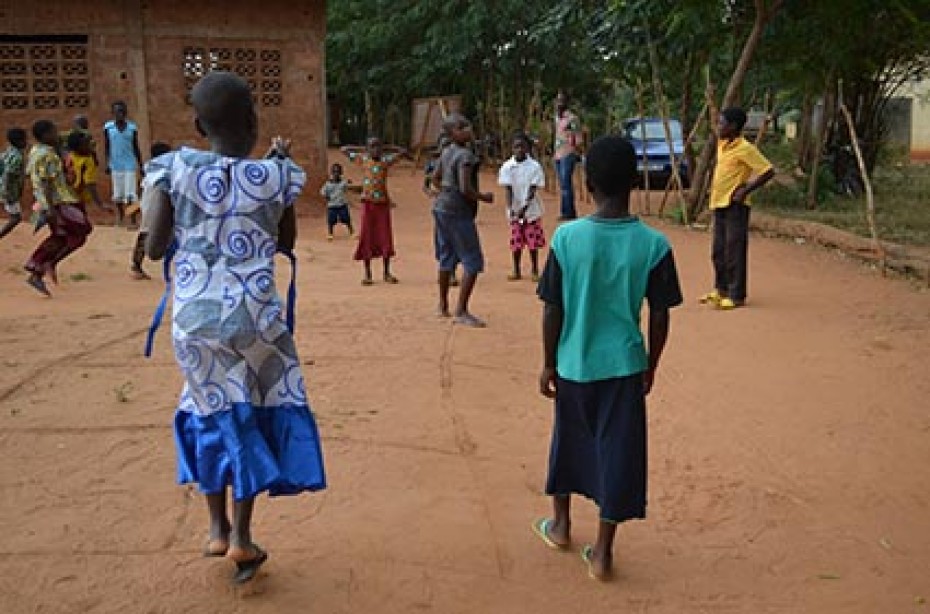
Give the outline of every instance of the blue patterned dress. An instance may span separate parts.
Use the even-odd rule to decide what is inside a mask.
[[[230,484],[238,501],[265,491],[274,496],[326,488],[319,435],[308,401],[294,342],[283,316],[283,305],[275,289],[274,266],[279,222],[286,207],[292,206],[307,180],[304,172],[291,161],[238,159],[184,148],[152,160],[145,169],[151,185],[169,195],[174,211],[176,252],[173,294],[173,345],[185,382],[175,420],[179,483],[197,482],[204,493],[217,494]]]

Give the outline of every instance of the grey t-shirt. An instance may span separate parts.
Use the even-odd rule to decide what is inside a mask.
[[[477,203],[472,203],[465,199],[460,181],[460,171],[463,166],[469,166],[473,174],[478,167],[478,158],[471,150],[456,144],[451,144],[444,149],[440,158],[440,164],[442,173],[440,186],[441,190],[434,204],[434,210],[448,214],[476,216],[477,210]]]

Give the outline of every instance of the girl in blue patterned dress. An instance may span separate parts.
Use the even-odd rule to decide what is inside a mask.
[[[146,247],[151,259],[162,259],[173,245],[176,249],[173,297],[173,345],[185,382],[175,420],[179,483],[196,482],[206,496],[211,522],[205,556],[225,556],[237,564],[234,582],[250,580],[268,555],[252,541],[250,526],[254,501],[257,494],[286,495],[326,488],[318,431],[308,401],[293,338],[274,284],[274,255],[279,251],[290,254],[296,237],[294,205],[307,177],[288,157],[289,143],[277,138],[265,160],[248,159],[257,139],[257,121],[248,84],[232,73],[214,72],[203,78],[192,91],[197,129],[211,142],[211,152],[183,149],[155,158],[147,167],[147,178],[156,192],[150,207],[151,225]],[[227,514],[227,488],[232,489],[233,511],[231,520]]]

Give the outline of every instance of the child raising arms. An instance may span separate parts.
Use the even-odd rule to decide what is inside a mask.
[[[281,496],[326,488],[318,429],[310,410],[293,337],[283,317],[284,310],[275,288],[274,257],[279,250],[291,255],[297,230],[293,205],[305,183],[306,174],[289,159],[289,143],[275,139],[273,159],[249,159],[257,137],[257,120],[248,83],[232,73],[215,71],[202,78],[191,92],[198,130],[210,141],[211,152],[184,148],[152,160],[146,170],[160,197],[151,206],[152,219],[145,249],[154,261],[163,258],[171,243],[176,244],[173,317],[173,346],[185,381],[174,423],[179,483],[196,482],[205,495],[211,521],[205,556],[223,556],[237,564],[233,582],[249,581],[268,556],[252,539],[251,521],[255,497],[262,492]],[[227,514],[227,489],[232,490],[232,519]]]
[[[383,278],[385,282],[393,284],[398,283],[398,279],[391,274],[390,261],[395,255],[390,211],[391,203],[387,187],[388,170],[407,152],[403,149],[395,147],[385,148],[380,138],[373,136],[368,139],[366,147],[346,146],[340,149],[351,162],[363,169],[364,175],[361,200],[363,208],[359,240],[354,259],[362,261],[364,266],[363,285],[372,285],[371,259],[383,258],[384,267]]]
[[[321,188],[320,193],[327,201],[327,223],[328,229],[327,240],[332,241],[334,237],[334,230],[337,223],[343,224],[347,227],[350,237],[355,236],[351,220],[348,200],[346,194],[349,182],[343,176],[343,170],[341,164],[332,164],[329,179]]]

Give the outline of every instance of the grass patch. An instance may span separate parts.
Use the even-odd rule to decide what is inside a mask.
[[[873,174],[873,184],[878,232],[881,239],[907,245],[930,246],[930,165],[899,164],[882,166]],[[819,196],[822,200],[815,210],[806,209],[806,180],[785,183],[780,177],[778,182],[774,182],[761,190],[754,197],[759,210],[786,217],[823,223],[866,237],[870,236],[865,210],[865,198],[851,198],[827,192]]]
[[[71,274],[69,278],[72,282],[89,281],[93,279],[91,275],[86,273],[80,272],[79,273]]]

